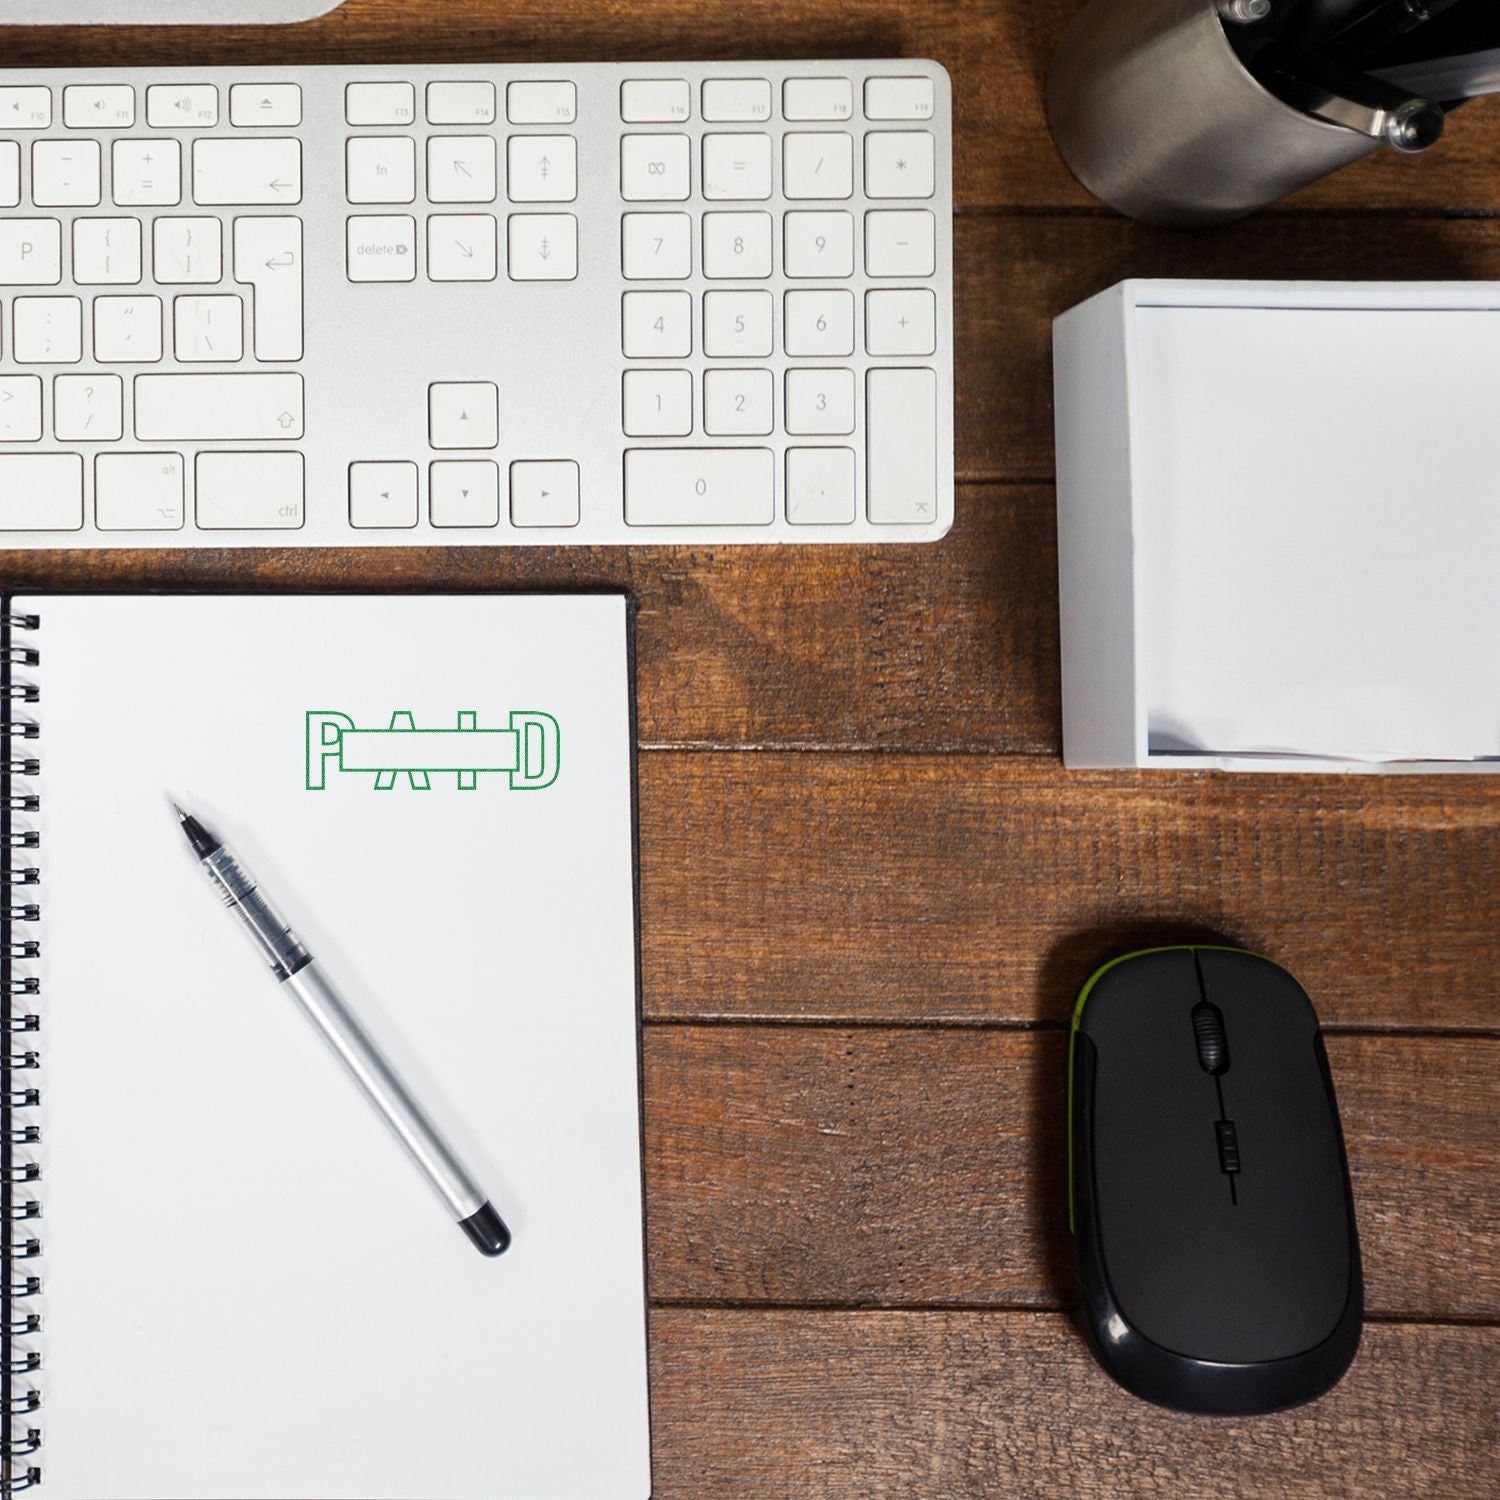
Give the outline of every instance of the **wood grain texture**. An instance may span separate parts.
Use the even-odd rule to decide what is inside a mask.
[[[671,1309],[651,1317],[656,1500],[779,1500],[790,1496],[906,1500],[979,1500],[994,1497],[1170,1497],[1174,1500],[1325,1500],[1331,1496],[1471,1500],[1495,1494],[1500,1462],[1500,1330],[1409,1326],[1369,1326],[1353,1368],[1333,1393],[1308,1408],[1247,1421],[1182,1417],[1147,1406],[1113,1387],[1062,1315],[956,1312],[843,1314]]]
[[[651,1026],[645,1037],[645,1090],[652,1299],[659,1301],[808,1304],[1070,1306],[1074,1296],[1066,1201],[1066,1039],[1064,1034]],[[1387,1319],[1500,1319],[1500,1202],[1492,1187],[1500,1173],[1500,1040],[1335,1036],[1328,1043],[1354,1183],[1370,1315]]]
[[[171,65],[188,59],[201,65],[582,60],[877,56],[931,57],[947,66],[955,81],[955,187],[961,206],[1028,209],[1095,208],[1094,200],[1076,183],[1050,142],[1043,103],[1046,72],[1055,43],[1078,7],[1077,0],[737,0],[733,5],[717,0],[448,0],[422,6],[420,24],[413,25],[413,0],[348,0],[342,8],[313,22],[290,28],[7,30],[6,65]],[[1455,117],[1446,140],[1420,160],[1385,152],[1291,199],[1292,210],[1335,208],[1494,212],[1500,207],[1500,108],[1486,100]]]
[[[1328,1026],[1495,1029],[1500,1012],[1495,943],[1500,929],[1500,778],[1312,777],[1075,773],[1037,759],[647,754],[640,765],[644,997],[649,1016],[1063,1023],[1081,984],[1098,964],[1131,948],[1184,939],[1227,941],[1275,957],[1301,979]]]

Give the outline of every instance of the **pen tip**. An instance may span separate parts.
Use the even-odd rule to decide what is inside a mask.
[[[173,801],[171,805],[180,822],[185,824],[188,816],[180,806]]]

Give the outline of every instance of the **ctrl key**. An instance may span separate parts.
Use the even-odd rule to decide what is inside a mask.
[[[0,454],[0,531],[23,531],[80,530],[83,524],[83,460],[77,454]]]
[[[195,519],[199,528],[213,530],[250,530],[299,529],[304,523],[304,463],[300,452],[213,452],[197,455]]]

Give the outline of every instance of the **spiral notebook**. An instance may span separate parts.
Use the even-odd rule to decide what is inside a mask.
[[[109,597],[17,595],[4,599],[0,709],[4,728],[3,1143],[3,1432],[6,1485],[52,1500],[643,1500],[649,1489],[633,844],[633,770],[627,601],[619,597]],[[476,1253],[223,910],[184,843],[167,797],[191,807],[247,862],[483,1182],[515,1238],[496,1260]]]

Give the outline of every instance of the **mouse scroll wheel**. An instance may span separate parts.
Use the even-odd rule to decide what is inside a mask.
[[[1208,1001],[1201,1001],[1192,1010],[1192,1022],[1197,1045],[1200,1064],[1207,1073],[1218,1075],[1226,1071],[1229,1062],[1227,1041],[1222,1013]]]

